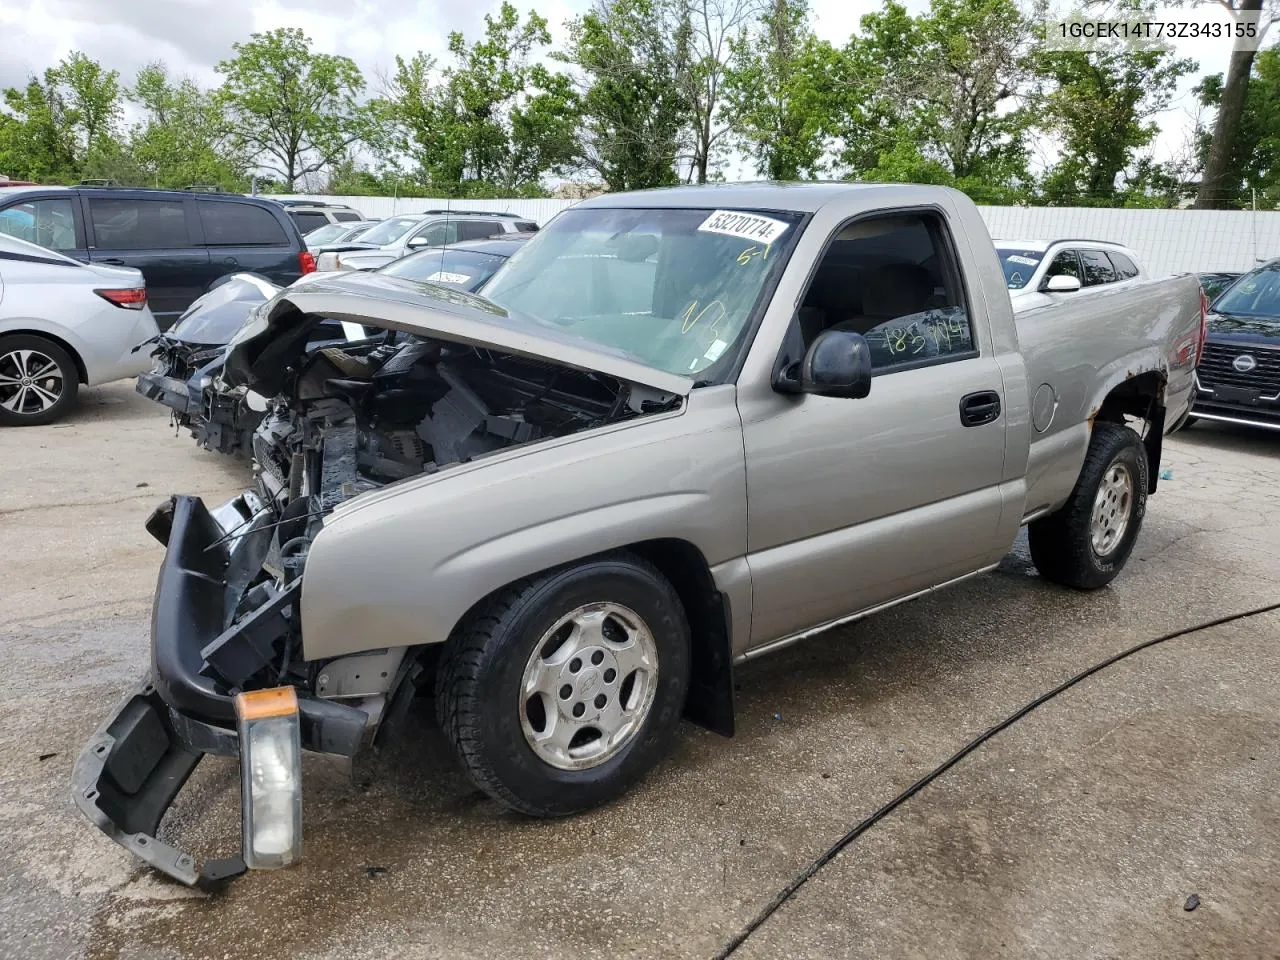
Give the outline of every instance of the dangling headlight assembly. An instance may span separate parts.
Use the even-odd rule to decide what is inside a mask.
[[[301,859],[301,753],[299,711],[296,694],[292,686],[240,693],[234,699],[239,734],[243,817],[243,859],[248,867],[254,869],[275,869],[287,866]]]

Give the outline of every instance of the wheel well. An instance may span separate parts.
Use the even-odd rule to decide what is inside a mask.
[[[57,345],[66,351],[76,365],[77,373],[80,383],[87,384],[87,371],[79,354],[68,342],[57,336],[42,330],[32,330],[19,329],[15,330],[7,330],[0,334],[0,340],[7,336],[27,336],[38,337],[49,341]]]
[[[1126,418],[1138,418],[1145,422],[1146,428],[1142,436],[1148,459],[1148,493],[1154,493],[1157,487],[1165,422],[1165,395],[1166,379],[1163,374],[1153,371],[1131,377],[1112,389],[1091,419],[1126,424]]]
[[[699,549],[689,542],[673,538],[643,541],[626,545],[600,556],[621,552],[632,553],[652,564],[671,584],[684,607],[690,628],[690,681],[684,712],[687,719],[716,733],[732,737],[734,730],[731,624],[726,598],[717,590],[706,560]],[[417,649],[417,659],[429,673],[434,673],[434,662],[439,652],[438,643]],[[474,603],[454,626],[450,639],[457,634],[459,626],[469,620],[475,610],[503,589],[505,585]],[[584,557],[564,565],[569,566],[592,558]]]
[[[684,607],[689,621],[691,648],[691,672],[689,690],[685,706],[685,716],[694,723],[725,736],[732,736],[734,731],[731,627],[726,598],[717,591],[708,563],[699,549],[687,541],[676,539],[659,539],[632,544],[625,548],[641,556],[655,566],[673,586]]]

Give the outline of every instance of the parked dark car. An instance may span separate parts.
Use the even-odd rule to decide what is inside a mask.
[[[1241,277],[1214,300],[1207,318],[1209,335],[1197,369],[1197,393],[1189,423],[1202,419],[1280,430],[1280,259],[1276,259]]]
[[[217,383],[227,343],[255,309],[282,289],[259,276],[238,274],[229,276],[193,304],[171,330],[159,337],[154,350],[155,363],[151,371],[138,377],[137,392],[170,408],[175,423],[189,430],[199,446],[216,452],[252,457],[251,439],[262,413],[251,408],[243,391],[226,390]],[[372,272],[451,287],[471,292],[479,289],[532,233],[419,251]],[[365,337],[365,332],[353,325],[330,320],[318,328],[308,348]],[[306,281],[322,279],[326,274],[312,274]]]
[[[152,311],[161,330],[165,330],[220,277],[235,272],[254,272],[282,286],[315,269],[315,261],[283,206],[271,201],[238,195],[109,187],[23,187],[5,189],[0,195],[0,231],[82,261],[138,268],[144,275]]]
[[[1206,296],[1211,302],[1224,292],[1230,285],[1243,274],[1236,272],[1210,272],[1197,275]]]

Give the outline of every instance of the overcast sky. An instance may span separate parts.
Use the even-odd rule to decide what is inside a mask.
[[[443,59],[448,32],[461,29],[468,37],[478,37],[485,13],[498,10],[501,0],[85,0],[0,0],[0,37],[4,38],[0,60],[0,88],[15,86],[77,49],[120,73],[125,84],[131,82],[138,69],[153,60],[165,60],[173,74],[189,74],[205,84],[215,84],[214,64],[231,55],[231,45],[255,31],[298,25],[308,33],[318,50],[349,55],[360,65],[372,86],[378,71],[387,69],[396,54],[408,56],[421,49]],[[839,44],[851,34],[863,14],[879,7],[879,0],[810,0],[818,35]],[[1178,99],[1158,121],[1163,129],[1156,148],[1159,159],[1180,148],[1196,106],[1189,92],[1196,80],[1184,81]],[[591,0],[513,0],[522,11],[533,7],[548,19],[556,40],[564,40],[564,22],[587,8]],[[1179,53],[1199,60],[1202,74],[1225,71],[1229,51],[1222,42],[1200,41],[1180,47]],[[927,7],[927,0],[905,0],[908,8],[916,12]]]

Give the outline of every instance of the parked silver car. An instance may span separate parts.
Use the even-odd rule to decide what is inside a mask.
[[[357,240],[380,222],[379,220],[365,220],[354,222],[334,222],[317,228],[304,235],[303,239],[308,249],[314,253],[326,245],[343,243]]]
[[[460,210],[431,210],[419,215],[390,217],[353,242],[345,244],[329,243],[319,248],[317,269],[321,271],[375,269],[420,249],[451,244],[460,241],[478,240],[514,233],[534,233],[539,229],[536,223],[513,214]]]
[[[16,238],[0,235],[0,425],[35,425],[52,422],[74,405],[80,384],[91,386],[137,375],[150,367],[149,351],[136,348],[160,334],[148,304],[143,276],[138,269],[80,262]]]

